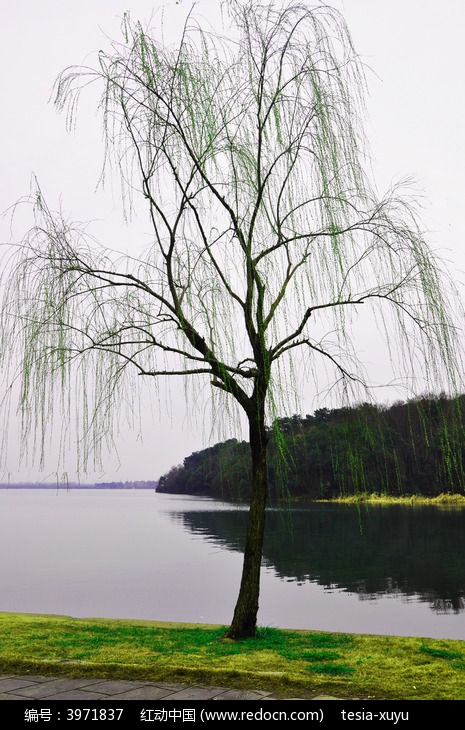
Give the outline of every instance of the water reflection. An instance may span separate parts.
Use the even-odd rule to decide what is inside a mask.
[[[398,596],[427,602],[436,614],[460,613],[465,607],[465,510],[456,509],[444,510],[436,507],[384,506],[371,506],[360,509],[351,505],[332,505],[314,505],[301,509],[273,509],[268,512],[263,561],[284,581],[299,583],[314,582],[330,591],[335,589],[355,593],[363,600],[371,600],[383,595]],[[246,513],[242,510],[223,509],[219,511],[183,511],[170,513],[172,519],[182,524],[184,528],[230,550],[241,551],[245,532]]]

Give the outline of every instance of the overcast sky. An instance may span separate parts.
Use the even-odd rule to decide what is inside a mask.
[[[66,214],[73,220],[93,220],[92,233],[104,244],[125,250],[134,236],[143,241],[149,232],[144,221],[136,220],[128,228],[122,221],[118,182],[109,180],[106,189],[96,189],[103,157],[102,129],[91,98],[84,102],[75,132],[67,133],[64,120],[48,102],[55,76],[66,66],[76,64],[94,65],[98,48],[108,48],[108,38],[118,38],[121,17],[130,4],[131,17],[158,23],[160,9],[165,6],[164,23],[166,41],[172,41],[190,4],[186,1],[158,3],[147,0],[67,0],[44,0],[40,4],[26,0],[14,0],[3,8],[0,30],[0,88],[2,103],[0,118],[0,212],[29,191],[32,173],[36,175],[52,209],[61,203]],[[465,69],[463,43],[465,28],[465,3],[461,0],[444,0],[440,4],[432,0],[340,0],[329,4],[343,11],[359,55],[374,72],[368,72],[369,94],[366,128],[371,147],[374,176],[380,193],[401,177],[414,177],[423,200],[422,220],[431,246],[447,258],[463,293],[465,261],[465,219],[463,215],[465,184]],[[148,411],[143,418],[143,441],[136,429],[123,428],[116,441],[119,460],[112,449],[104,456],[103,471],[81,475],[81,481],[106,480],[155,479],[190,453],[218,439],[211,432],[208,407],[200,400],[190,406],[198,418],[187,418],[184,397],[171,392],[152,416]],[[19,446],[16,425],[12,418],[5,473],[12,481],[50,478],[57,466],[52,444],[44,473],[39,473],[36,466],[18,463]],[[219,0],[200,0],[196,13],[214,24],[219,17]],[[70,452],[66,468],[71,479],[76,478],[74,454]],[[8,219],[1,220],[1,241],[10,239]],[[302,413],[319,407],[310,394]],[[23,233],[20,217],[14,228],[14,237]]]

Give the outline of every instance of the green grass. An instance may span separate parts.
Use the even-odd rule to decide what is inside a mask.
[[[417,505],[433,505],[447,507],[465,507],[465,495],[457,494],[442,493],[434,497],[429,497],[417,494],[396,496],[388,494],[360,492],[360,493],[333,498],[329,500],[315,500],[321,502],[352,504],[368,503],[373,504],[394,504]]]
[[[0,613],[0,673],[43,674],[189,682],[197,682],[241,688],[271,690],[278,696],[307,697],[322,693],[348,698],[413,699],[465,699],[465,642],[461,641],[301,631],[264,628],[258,630],[256,638],[233,642],[224,638],[225,627],[215,626],[104,619],[75,619],[63,616]]]

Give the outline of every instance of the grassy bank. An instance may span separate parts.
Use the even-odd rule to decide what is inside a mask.
[[[458,507],[465,507],[465,495],[459,494],[445,493],[432,497],[427,497],[419,494],[396,496],[387,494],[362,492],[356,494],[332,498],[331,500],[316,500],[319,502],[349,504],[394,504],[417,505],[428,505]]]
[[[269,689],[279,696],[305,697],[325,693],[348,698],[425,699],[465,699],[465,642],[459,641],[270,629],[260,629],[256,639],[234,642],[223,639],[224,627],[139,621],[99,619],[78,619],[62,616],[2,613],[0,617],[0,673],[22,673],[155,680],[202,683],[252,689]]]

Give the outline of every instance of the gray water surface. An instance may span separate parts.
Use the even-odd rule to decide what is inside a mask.
[[[64,614],[79,617],[110,617],[229,624],[239,586],[242,561],[241,548],[246,516],[244,507],[202,498],[157,494],[148,490],[0,490],[0,611]],[[268,512],[259,619],[260,625],[347,632],[390,634],[465,639],[465,510],[441,510],[436,508],[382,507],[359,511],[352,506],[316,505],[297,509],[273,509]]]

